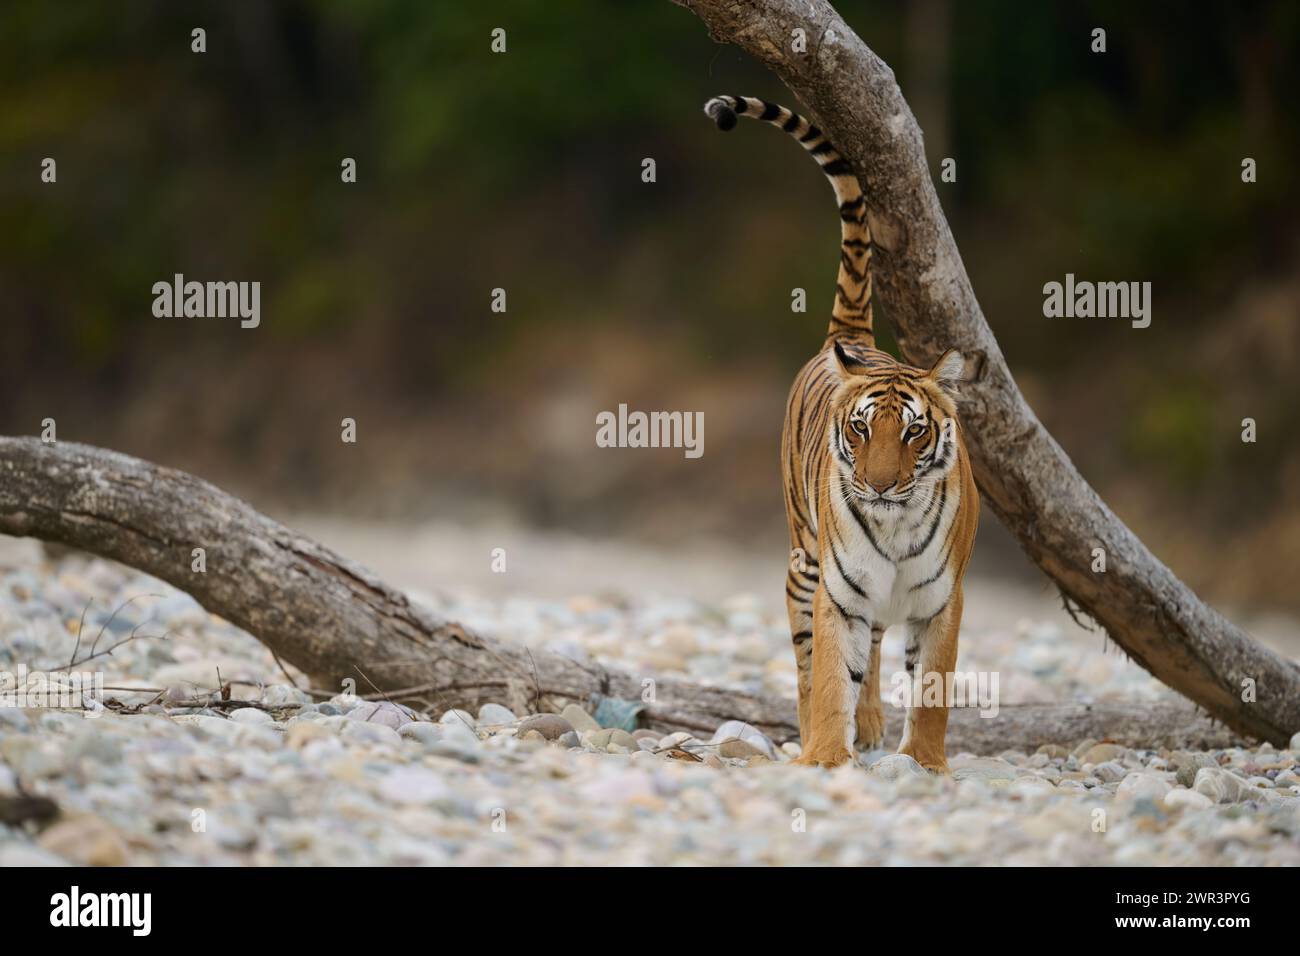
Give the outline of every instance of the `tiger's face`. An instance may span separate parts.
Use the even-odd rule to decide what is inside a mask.
[[[895,365],[891,368],[862,370],[837,349],[842,382],[833,399],[830,442],[845,493],[872,509],[884,512],[905,505],[918,491],[934,486],[950,473],[957,460],[957,422],[952,390],[964,367],[961,354],[950,350],[928,372]]]

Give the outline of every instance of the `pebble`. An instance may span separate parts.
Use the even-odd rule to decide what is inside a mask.
[[[30,725],[30,720],[22,710],[11,707],[0,707],[0,727],[6,727],[21,731],[27,730]]]
[[[1091,774],[1104,783],[1111,783],[1119,781],[1125,778],[1126,771],[1125,768],[1115,761],[1105,761],[1094,766]]]
[[[431,744],[442,740],[444,733],[444,729],[442,725],[424,721],[406,723],[398,729],[399,736],[403,738],[418,741],[424,744]]]
[[[1133,772],[1127,775],[1120,782],[1115,793],[1116,798],[1120,800],[1131,800],[1144,799],[1159,800],[1166,796],[1173,789],[1160,773]]]
[[[397,730],[415,720],[409,708],[387,701],[376,701],[362,704],[348,711],[346,715],[347,719],[379,724]]]
[[[126,865],[128,858],[127,847],[119,832],[109,824],[95,815],[87,814],[58,821],[42,832],[37,842],[39,846],[58,857],[79,865],[113,867]]]
[[[1190,789],[1181,788],[1171,790],[1164,795],[1163,800],[1164,806],[1169,809],[1187,808],[1192,809],[1205,809],[1213,806],[1215,801],[1204,794]]]
[[[709,742],[713,744],[719,744],[729,739],[733,739],[745,742],[770,759],[776,759],[776,748],[768,737],[748,723],[733,720],[725,722],[717,728]]]
[[[576,704],[569,704],[562,711],[560,715],[569,725],[571,729],[576,730],[581,734],[585,731],[596,731],[601,729],[599,723],[584,709]]]
[[[452,795],[442,776],[426,768],[417,766],[404,766],[392,770],[380,779],[378,789],[381,796],[398,805],[425,804],[447,799]]]
[[[444,725],[457,724],[471,728],[476,727],[476,721],[474,717],[466,711],[462,709],[450,709],[442,714],[438,722]]]
[[[515,723],[518,719],[514,713],[506,707],[495,703],[486,703],[480,707],[478,715],[478,724],[483,726],[506,725]]]
[[[19,843],[0,844],[0,870],[7,870],[11,868],[40,867],[56,867],[69,865],[69,861],[62,857],[37,846]]]
[[[768,753],[746,740],[733,738],[722,741],[717,750],[718,755],[725,758],[744,759],[759,757],[770,760]]]
[[[869,769],[870,773],[887,780],[898,780],[906,776],[926,776],[928,772],[911,756],[904,754],[890,754],[879,759],[872,763]]]
[[[575,729],[569,721],[559,715],[551,714],[539,714],[524,718],[518,725],[517,732],[521,736],[531,731],[535,731],[548,740],[556,740],[569,734],[574,733]],[[576,747],[577,742],[568,745]]]
[[[383,724],[360,721],[355,721],[345,718],[347,722],[342,729],[341,736],[346,740],[370,743],[400,745],[400,737],[394,729]]]
[[[1176,756],[1175,760],[1176,774],[1176,782],[1181,786],[1189,789],[1193,787],[1197,772],[1204,767],[1218,768],[1218,763],[1211,755],[1200,753],[1183,753]]]
[[[1006,761],[995,757],[968,757],[959,756],[949,760],[950,769],[954,778],[959,780],[968,779],[978,779],[986,781],[1013,780],[1016,776],[1016,768]]]
[[[1216,803],[1234,803],[1249,796],[1251,789],[1243,779],[1228,771],[1217,767],[1204,767],[1198,770],[1194,782],[1193,789]]]
[[[301,749],[314,740],[318,740],[332,736],[332,732],[318,722],[302,721],[291,724],[287,729],[285,737],[285,745],[295,750]]]
[[[271,707],[285,707],[312,703],[310,695],[292,686],[285,684],[274,684],[265,688],[262,694],[261,703]]]
[[[1125,748],[1119,745],[1111,743],[1101,743],[1093,746],[1080,756],[1081,762],[1086,763],[1098,764],[1116,760],[1125,754]]]
[[[265,647],[169,588],[120,566],[80,556],[34,570],[0,564],[0,665],[65,662],[76,640],[64,626],[93,598],[96,607],[115,606],[134,593],[164,593],[150,621],[174,632],[163,653],[150,653],[147,641],[124,645],[104,661],[106,684],[171,689],[144,716],[106,712],[91,722],[74,713],[0,708],[0,795],[14,795],[19,784],[54,801],[67,815],[43,829],[0,826],[0,866],[47,865],[572,865],[985,865],[991,860],[1015,865],[1300,866],[1300,802],[1296,750],[1240,747],[1209,753],[1126,748],[1108,741],[1052,740],[1028,754],[1012,740],[993,748],[998,756],[948,753],[954,777],[929,774],[908,757],[878,750],[832,772],[815,772],[787,765],[802,751],[795,740],[777,744],[743,721],[680,734],[602,727],[578,704],[560,714],[528,714],[491,703],[426,721],[400,705],[343,695],[316,704],[287,682]],[[571,602],[511,596],[499,601],[454,595],[420,598],[439,614],[481,631],[639,673],[695,673],[726,684],[794,699],[795,677],[784,610],[748,598],[713,607],[682,599],[593,597]],[[1004,669],[1003,698],[1103,699],[1162,693],[1140,669],[1046,623],[1030,623],[969,641],[971,669]],[[220,667],[223,679],[249,682],[238,696],[262,707],[203,707]],[[902,648],[888,638],[882,652],[885,673],[901,668]],[[122,621],[128,632],[148,615],[131,605]],[[1109,836],[1091,829],[1098,809],[1109,814]],[[191,831],[191,812],[207,812],[207,833]],[[26,594],[18,616],[8,588],[16,580]],[[157,692],[112,695],[144,707]],[[800,813],[808,825],[791,832]]]
[[[629,732],[616,728],[604,728],[593,731],[588,731],[585,735],[585,742],[598,749],[605,749],[611,746],[621,747],[630,750],[638,749],[636,740]]]
[[[459,750],[477,748],[480,742],[478,735],[474,729],[459,722],[451,722],[444,725],[442,734],[441,743],[453,749]]]

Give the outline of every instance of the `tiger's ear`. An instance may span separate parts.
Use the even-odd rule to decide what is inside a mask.
[[[929,378],[950,395],[956,396],[959,384],[964,380],[965,361],[962,354],[956,350],[950,349],[945,351],[928,373]]]
[[[864,374],[865,366],[843,350],[840,341],[835,341],[833,348],[834,358],[840,374],[843,378]]]

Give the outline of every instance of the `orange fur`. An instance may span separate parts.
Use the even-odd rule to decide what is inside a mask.
[[[872,316],[871,241],[863,192],[852,169],[814,125],[783,107],[752,98],[724,96],[709,101],[704,110],[723,129],[730,129],[738,114],[762,120],[793,135],[823,168],[839,202],[842,238],[836,297],[824,346],[800,371],[790,392],[782,438],[783,483],[792,552],[785,590],[798,671],[798,713],[804,765],[836,766],[852,758],[851,743],[874,749],[883,742],[884,714],[880,691],[880,640],[886,627],[901,623],[908,629],[908,671],[943,674],[944,706],[911,706],[900,750],[931,770],[947,770],[944,748],[949,679],[956,666],[963,579],[978,524],[979,503],[951,392],[962,368],[961,356],[949,351],[929,371],[906,366],[875,347]]]

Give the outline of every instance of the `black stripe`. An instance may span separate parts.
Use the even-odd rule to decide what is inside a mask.
[[[836,568],[842,580],[850,586],[852,590],[865,599],[867,596],[864,590],[851,578],[847,574],[843,569],[837,549],[832,544],[831,551],[831,555]]]
[[[826,590],[827,597],[840,615],[847,620],[855,620],[860,621],[864,624],[868,623],[864,616],[853,614],[843,607],[830,591],[828,587]]]
[[[942,556],[938,569],[933,575],[925,580],[914,585],[910,589],[910,591],[915,591],[932,583],[939,579],[947,569],[947,562],[952,550],[952,546],[955,545],[955,537]]]
[[[941,614],[947,607],[951,600],[951,591],[948,597],[942,605],[932,614],[924,618],[908,618],[907,624],[915,626],[926,626]]]
[[[793,643],[800,644],[812,638],[814,634],[810,631],[804,630],[794,633],[792,636]]]
[[[782,126],[782,129],[788,133],[792,133],[797,128],[801,121],[799,114],[791,112],[790,116]]]
[[[767,101],[763,101],[763,111],[759,118],[764,121],[771,121],[780,115],[781,107],[773,103]]]
[[[941,488],[938,511],[927,535],[923,542],[916,548],[908,552],[902,560],[906,560],[917,557],[926,550],[936,534],[938,526],[943,517],[946,502],[947,490],[946,483]]]
[[[796,580],[792,576],[788,577],[787,589],[792,587],[799,592],[806,592],[809,594],[815,593],[815,587],[810,587]]]
[[[746,113],[748,106],[745,98],[741,96],[734,96],[735,104],[734,110],[738,114],[742,114]]]
[[[814,571],[801,571],[792,567],[790,570],[791,575],[796,575],[805,580],[811,580],[814,585],[820,580],[819,574]]]
[[[849,666],[848,671],[849,677],[852,683],[861,684],[864,678],[863,672],[855,670]]]
[[[822,166],[823,172],[828,176],[834,176],[848,174],[852,174],[852,169],[848,162],[841,158],[838,158]]]
[[[882,550],[875,537],[868,526],[866,519],[860,514],[858,510],[853,504],[849,504],[849,509],[852,514],[873,548],[879,555],[892,563],[896,563],[894,559],[888,555]]]

